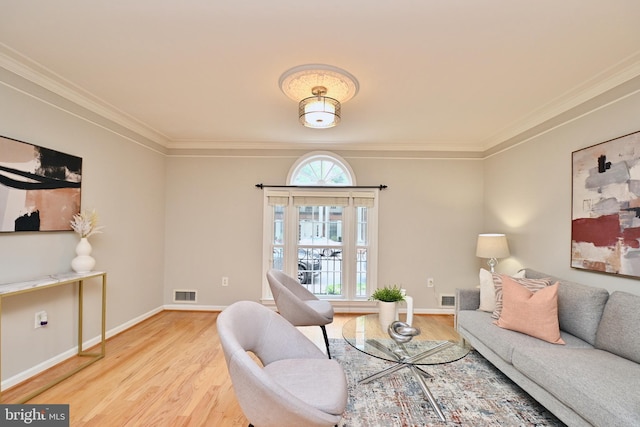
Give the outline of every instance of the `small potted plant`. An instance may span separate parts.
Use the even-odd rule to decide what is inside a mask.
[[[386,302],[397,302],[405,300],[405,295],[404,291],[396,285],[391,286],[393,287],[385,286],[386,287],[376,289],[370,296],[370,300],[374,300]]]
[[[405,300],[405,291],[396,285],[391,286],[384,286],[386,287],[376,289],[371,295],[369,299],[378,301],[379,318],[381,327],[385,332],[391,323],[396,320],[397,314],[397,303],[401,301]]]

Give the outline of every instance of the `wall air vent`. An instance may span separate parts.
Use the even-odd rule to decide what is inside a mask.
[[[443,308],[451,308],[455,307],[455,295],[449,294],[440,294],[440,307]]]
[[[197,302],[197,290],[175,290],[174,288],[174,292],[173,301],[175,303],[193,303]]]

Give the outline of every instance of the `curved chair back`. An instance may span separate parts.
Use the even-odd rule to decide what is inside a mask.
[[[258,427],[315,426],[337,425],[346,406],[347,396],[347,385],[343,370],[337,362],[327,359],[320,349],[281,316],[256,302],[242,301],[233,304],[220,313],[217,320],[217,329],[237,399],[245,415],[252,424]],[[298,368],[299,372],[293,387],[288,387],[288,379]],[[300,386],[301,379],[306,389],[304,393],[292,389]],[[248,352],[254,353],[263,366],[258,365]],[[319,383],[324,383],[323,390],[315,390]],[[321,397],[329,395],[329,401]]]
[[[320,300],[296,279],[278,270],[272,269],[267,272],[267,279],[279,313],[292,324],[295,326],[320,326],[328,324],[333,321],[333,310],[329,302]]]

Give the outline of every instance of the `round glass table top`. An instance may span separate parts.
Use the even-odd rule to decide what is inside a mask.
[[[438,321],[428,316],[413,316],[412,327],[420,329],[420,333],[412,338],[409,342],[401,343],[393,340],[387,329],[383,330],[377,314],[368,314],[351,319],[343,325],[343,337],[354,348],[376,358],[398,363],[406,363],[416,365],[431,365],[449,363],[461,359],[469,353],[470,347],[453,328]]]

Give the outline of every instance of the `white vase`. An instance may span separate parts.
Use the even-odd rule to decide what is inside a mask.
[[[397,302],[392,302],[378,301],[378,308],[379,312],[378,315],[381,329],[386,332],[390,324],[396,320],[397,312]]]
[[[77,255],[71,262],[71,266],[74,271],[78,273],[83,273],[91,271],[95,265],[95,259],[90,256],[92,248],[87,238],[83,237],[78,243],[75,250]]]

